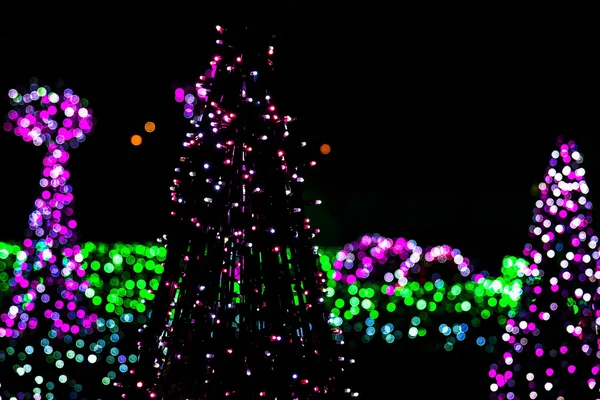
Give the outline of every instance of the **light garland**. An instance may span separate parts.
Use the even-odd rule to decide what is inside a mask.
[[[358,396],[340,382],[339,374],[348,361],[338,356],[327,320],[320,287],[325,279],[318,270],[315,253],[310,241],[318,231],[303,214],[304,202],[300,196],[303,168],[315,165],[301,154],[306,145],[289,132],[293,118],[280,113],[265,83],[272,69],[274,48],[267,43],[254,43],[250,32],[244,30],[238,38],[218,26],[220,54],[214,56],[207,71],[193,88],[175,90],[175,100],[184,104],[184,116],[190,120],[191,128],[186,135],[171,191],[173,225],[167,239],[169,253],[164,284],[156,302],[153,318],[142,342],[138,382],[133,383],[150,398],[257,399],[304,400],[334,396]]]

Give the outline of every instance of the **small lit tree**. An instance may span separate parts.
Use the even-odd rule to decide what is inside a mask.
[[[599,370],[598,333],[598,320],[599,314],[596,304],[598,298],[599,254],[597,250],[598,238],[591,227],[592,217],[592,204],[588,197],[589,188],[585,179],[585,170],[582,165],[583,158],[575,143],[559,141],[557,150],[553,151],[544,179],[538,186],[540,196],[536,203],[530,233],[533,242],[525,246],[524,255],[532,265],[524,271],[528,281],[524,289],[522,309],[516,317],[508,320],[503,338],[507,347],[500,362],[492,365],[490,370],[492,398],[496,400],[553,399],[599,399],[600,395],[597,375]]]

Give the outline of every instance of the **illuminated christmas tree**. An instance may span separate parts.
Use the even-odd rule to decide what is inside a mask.
[[[336,376],[344,367],[345,359],[337,355],[337,349],[323,304],[323,275],[317,267],[316,250],[310,241],[317,232],[305,216],[301,188],[303,169],[315,165],[303,153],[304,142],[297,140],[288,128],[293,119],[279,112],[268,86],[273,67],[273,47],[270,38],[244,30],[237,36],[217,26],[220,53],[213,58],[208,70],[191,90],[177,89],[176,100],[184,104],[184,115],[190,119],[191,127],[186,135],[172,187],[172,226],[167,237],[168,254],[164,281],[158,294],[151,322],[141,343],[140,364],[136,370],[133,396],[167,399],[313,399],[358,396],[344,386]]]
[[[503,338],[507,348],[503,353],[503,359],[491,367],[490,376],[493,380],[491,399],[498,400],[551,399],[555,400],[574,399],[600,399],[598,380],[599,365],[598,336],[598,319],[600,315],[597,308],[599,268],[598,238],[591,227],[592,217],[592,204],[588,197],[589,188],[586,183],[582,156],[574,142],[563,142],[559,140],[559,149],[554,151],[543,182],[539,184],[540,196],[537,200],[530,232],[532,243],[525,246],[524,255],[532,265],[524,270],[527,283],[524,288],[522,309],[516,317],[508,320]]]

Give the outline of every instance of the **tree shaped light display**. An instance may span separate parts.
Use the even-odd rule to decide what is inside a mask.
[[[314,399],[358,395],[340,384],[336,376],[343,367],[344,357],[338,357],[323,302],[322,278],[311,241],[316,231],[304,215],[301,188],[303,169],[315,164],[305,160],[302,147],[306,145],[287,130],[293,119],[280,113],[266,83],[272,69],[273,46],[245,32],[237,40],[221,27],[217,27],[221,52],[212,59],[210,68],[189,94],[182,89],[176,90],[176,99],[184,104],[184,115],[191,120],[191,128],[186,135],[172,187],[173,226],[167,240],[166,279],[158,296],[151,323],[142,342],[140,364],[136,371],[136,385],[146,398],[177,399]]]
[[[490,353],[497,349],[498,332],[508,319],[516,315],[523,286],[523,271],[529,266],[524,259],[508,256],[504,258],[500,277],[492,277],[486,270],[476,271],[469,259],[459,250],[446,245],[421,248],[415,241],[402,238],[391,239],[377,234],[366,235],[338,250],[321,250],[320,265],[327,277],[326,304],[331,311],[331,325],[342,330],[336,339],[366,343],[383,339],[386,343],[410,342],[425,337],[429,339],[425,348],[432,350],[442,349],[449,351],[465,340],[473,342]]]
[[[77,223],[73,217],[73,192],[69,183],[70,171],[66,168],[70,150],[78,147],[92,131],[94,121],[86,100],[67,89],[60,94],[34,83],[23,93],[13,89],[9,93],[12,107],[3,130],[13,132],[27,142],[47,148],[42,163],[41,191],[30,216],[25,240],[20,243],[0,241],[0,399],[80,399],[115,398],[121,394],[115,383],[119,374],[126,374],[137,360],[135,340],[129,348],[121,342],[125,336],[131,337],[147,318],[146,301],[153,299],[152,289],[158,287],[166,250],[158,245],[140,245],[78,243],[76,232]]]
[[[598,239],[590,225],[592,221],[592,202],[587,198],[589,189],[586,183],[582,156],[574,142],[559,141],[557,150],[553,151],[544,179],[539,185],[540,196],[536,203],[530,233],[533,242],[525,246],[524,255],[531,265],[526,271],[527,278],[522,303],[522,309],[516,317],[508,320],[502,337],[505,346],[502,359],[490,369],[492,400],[550,399],[555,400],[583,400],[600,398],[598,379],[599,366],[598,327],[599,313],[597,309],[599,268],[598,264],[599,254],[597,250]]]

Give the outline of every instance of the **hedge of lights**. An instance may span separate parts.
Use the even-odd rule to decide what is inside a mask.
[[[86,270],[85,279],[91,283],[90,287],[85,290],[85,296],[91,300],[91,304],[97,308],[96,312],[111,318],[116,317],[127,322],[136,314],[139,323],[144,323],[147,310],[145,303],[154,299],[153,291],[157,289],[164,269],[162,264],[166,257],[166,250],[164,246],[151,243],[141,244],[127,244],[119,243],[111,244],[87,242],[82,247],[81,253],[83,257],[82,269]],[[27,257],[20,244],[13,242],[0,242],[0,293],[8,294],[12,281],[12,269]]]
[[[96,315],[95,328],[103,338],[90,343],[83,337],[78,338],[74,335],[64,337],[72,341],[72,349],[65,354],[56,354],[47,338],[40,336],[41,344],[50,356],[48,368],[53,364],[58,368],[57,360],[73,360],[78,363],[86,363],[93,364],[104,363],[105,367],[101,367],[102,375],[98,377],[104,385],[112,385],[117,376],[131,370],[137,361],[137,333],[147,321],[151,313],[146,304],[154,298],[154,292],[158,287],[164,270],[162,265],[166,257],[166,249],[163,245],[155,243],[111,244],[87,242],[81,245],[81,267],[85,272],[82,280],[90,283],[86,286],[82,286],[84,295],[89,301],[86,307],[92,315]],[[15,284],[14,272],[27,257],[23,244],[12,242],[0,242],[0,309],[3,310],[10,306]],[[14,364],[18,375],[23,376],[29,373],[26,362],[29,348],[33,352],[34,346],[26,347],[24,351],[18,351],[20,338],[12,339],[6,338],[9,346],[0,349],[0,362],[9,362]],[[37,385],[45,384],[48,391],[59,382],[49,382],[42,376],[32,377]],[[82,385],[78,383],[73,385],[73,392],[82,391]]]
[[[422,248],[414,240],[392,239],[375,234],[364,236],[340,249],[320,249],[320,264],[327,277],[325,302],[331,311],[330,324],[337,328],[337,339],[353,342],[361,341],[367,343],[378,340],[390,343],[433,336],[432,346],[450,351],[460,342],[471,339],[488,352],[493,352],[498,339],[493,333],[498,332],[508,319],[515,316],[529,264],[524,259],[505,256],[501,269],[502,277],[493,278],[487,271],[475,272],[468,258],[464,257],[459,250],[446,245]]]

